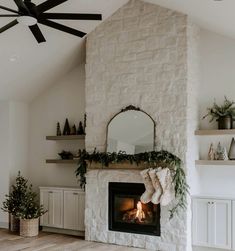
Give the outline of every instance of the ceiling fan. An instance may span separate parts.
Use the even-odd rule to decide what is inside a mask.
[[[8,11],[15,14],[4,14],[0,15],[0,17],[15,17],[17,18],[0,29],[0,33],[1,33],[11,28],[19,23],[23,24],[29,27],[31,31],[39,44],[46,41],[38,25],[38,23],[42,24],[61,31],[80,37],[86,36],[86,33],[55,22],[50,19],[71,20],[102,20],[102,15],[100,14],[63,13],[49,13],[45,11],[47,11],[67,1],[68,0],[48,0],[38,5],[36,5],[29,0],[14,0],[14,1],[18,8],[18,10],[14,10],[0,5],[0,9]]]

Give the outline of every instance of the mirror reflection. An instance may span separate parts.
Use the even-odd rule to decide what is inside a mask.
[[[108,126],[107,145],[107,152],[115,152],[124,151],[128,154],[135,154],[143,152],[152,151],[154,150],[154,130],[155,125],[152,119],[145,113],[141,111],[137,110],[129,110],[120,113],[112,119]]]

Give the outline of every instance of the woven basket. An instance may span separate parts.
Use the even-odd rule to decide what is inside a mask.
[[[33,237],[38,236],[39,230],[39,218],[35,219],[20,219],[20,236],[25,237]]]

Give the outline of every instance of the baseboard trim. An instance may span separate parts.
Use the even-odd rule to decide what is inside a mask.
[[[8,229],[9,227],[9,223],[7,222],[0,222],[0,228]]]
[[[62,234],[71,235],[83,237],[85,236],[85,232],[81,231],[70,230],[64,229],[55,228],[47,227],[42,227],[42,231],[45,232],[55,233]]]

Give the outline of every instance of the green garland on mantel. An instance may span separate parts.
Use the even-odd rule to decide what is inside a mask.
[[[75,172],[77,177],[80,176],[80,184],[81,188],[84,188],[86,183],[86,179],[85,175],[87,171],[88,163],[93,163],[91,162],[100,163],[104,167],[108,167],[109,164],[120,163],[128,161],[130,164],[134,164],[138,165],[141,163],[147,163],[151,167],[157,167],[162,166],[163,168],[168,167],[171,171],[173,176],[173,180],[177,202],[174,207],[170,211],[170,218],[172,218],[174,214],[178,212],[180,208],[186,211],[187,205],[187,193],[189,193],[189,187],[186,180],[186,176],[184,171],[182,167],[181,168],[182,162],[178,157],[167,151],[155,151],[135,154],[133,155],[126,154],[126,153],[121,151],[117,153],[96,152],[96,149],[93,153],[89,153],[84,150],[79,152],[78,167]]]

